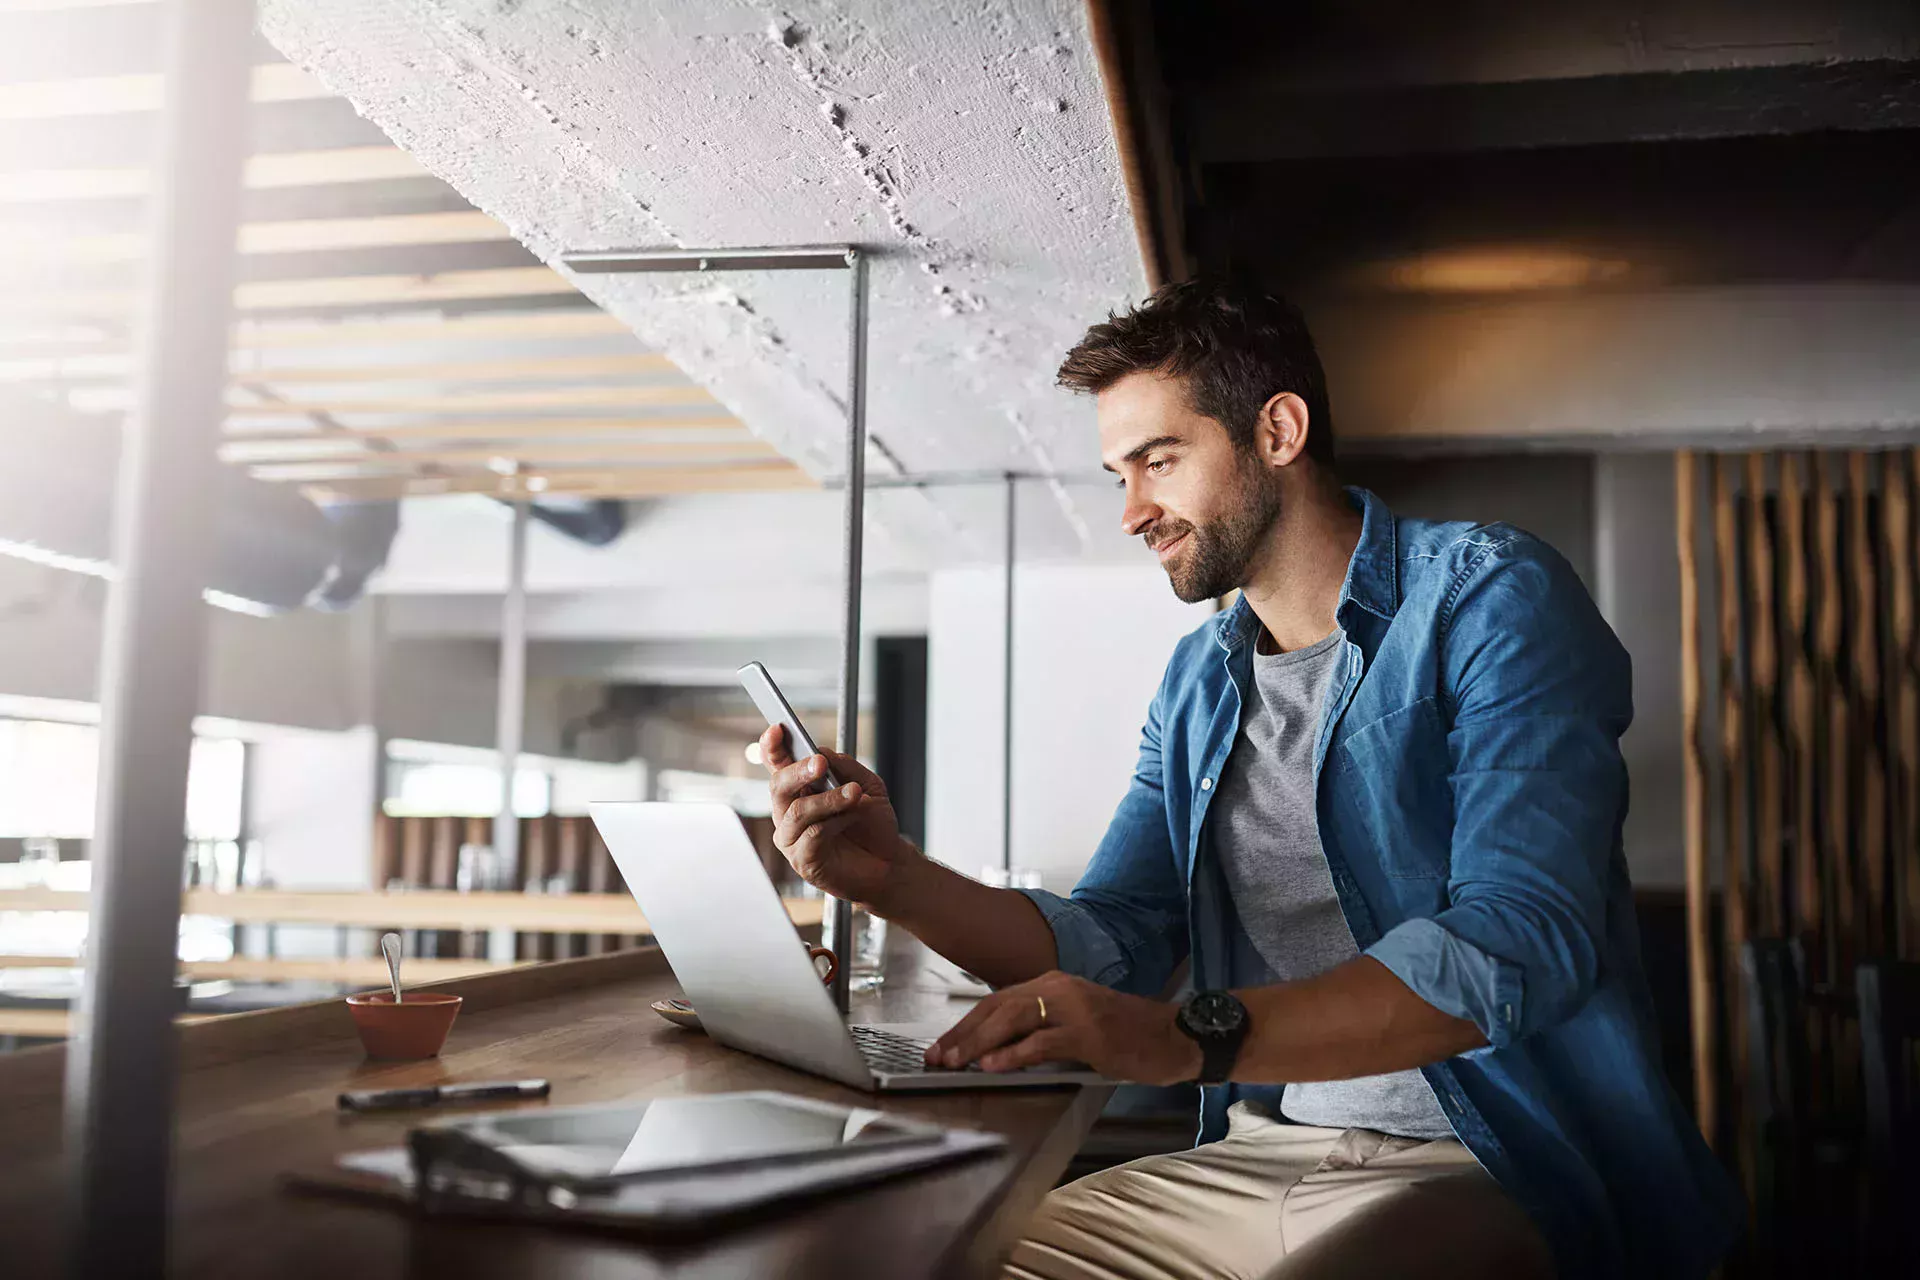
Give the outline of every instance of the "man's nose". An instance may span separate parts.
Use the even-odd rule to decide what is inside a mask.
[[[1123,531],[1130,537],[1141,534],[1164,514],[1159,506],[1136,495],[1130,488],[1127,493],[1127,497],[1122,516]]]

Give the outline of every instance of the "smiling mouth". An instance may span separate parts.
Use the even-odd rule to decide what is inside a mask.
[[[1171,549],[1185,540],[1190,534],[1182,533],[1173,539],[1160,544],[1154,548],[1157,555],[1164,560]]]

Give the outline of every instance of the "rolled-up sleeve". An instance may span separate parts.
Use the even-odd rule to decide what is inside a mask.
[[[1443,632],[1444,681],[1452,704],[1448,743],[1454,815],[1447,907],[1432,917],[1402,922],[1366,951],[1435,1008],[1475,1022],[1493,1050],[1564,1020],[1583,1006],[1598,982],[1608,884],[1626,806],[1626,772],[1617,741],[1631,720],[1630,661],[1570,567],[1544,544],[1525,539],[1488,553],[1467,575]]]
[[[1167,818],[1161,744],[1162,704],[1167,691],[1164,683],[1150,705],[1134,775],[1090,864],[1070,898],[1039,890],[1021,890],[1041,911],[1054,935],[1059,968],[1103,985],[1150,997],[1161,991],[1188,951],[1185,883],[1177,865]]]

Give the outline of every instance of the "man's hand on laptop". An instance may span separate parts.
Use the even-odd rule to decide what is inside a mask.
[[[930,1046],[926,1056],[929,1067],[955,1070],[975,1061],[987,1071],[1009,1071],[1051,1062],[1080,1062],[1111,1078],[1150,1084],[1172,1084],[1197,1078],[1202,1065],[1199,1045],[1176,1028],[1177,1005],[1125,994],[1058,970],[1027,982],[1004,988],[983,999],[971,1012]]]
[[[868,906],[885,916],[887,892],[902,865],[924,856],[902,837],[884,782],[855,759],[836,753],[823,753],[801,761],[793,760],[782,728],[773,725],[760,740],[764,760],[772,773],[771,793],[775,843],[803,880],[829,894]],[[813,795],[809,789],[829,770],[843,782],[839,789]]]

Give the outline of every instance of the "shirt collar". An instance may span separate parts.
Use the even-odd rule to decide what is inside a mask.
[[[1343,616],[1349,602],[1390,622],[1399,604],[1397,523],[1390,509],[1370,491],[1357,487],[1347,487],[1345,493],[1362,514],[1363,526],[1344,579],[1335,615]],[[1229,652],[1258,634],[1260,623],[1243,593],[1228,610],[1221,614],[1216,625],[1216,641]]]
[[[1349,565],[1341,593],[1341,607],[1350,601],[1388,622],[1393,618],[1399,603],[1397,522],[1391,510],[1369,490],[1349,486],[1345,491],[1351,501],[1363,514],[1363,527]]]

